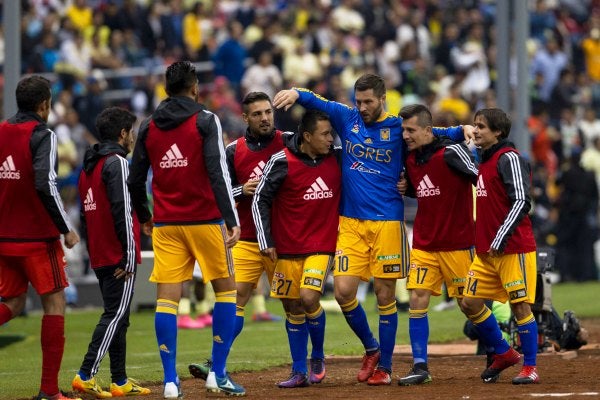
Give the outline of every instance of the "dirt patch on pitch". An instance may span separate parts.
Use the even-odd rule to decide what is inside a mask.
[[[285,379],[289,373],[289,365],[264,371],[252,372],[241,372],[233,374],[234,379],[247,389],[247,399],[296,399],[307,398],[338,399],[397,398],[405,400],[416,399],[505,399],[548,398],[562,394],[566,397],[600,398],[600,319],[582,320],[582,325],[589,333],[589,344],[576,351],[559,352],[539,354],[538,367],[542,383],[538,385],[514,386],[510,380],[520,371],[516,366],[504,372],[496,384],[485,384],[478,378],[485,364],[485,356],[474,356],[475,345],[467,340],[456,343],[430,346],[430,357],[429,364],[433,382],[425,385],[412,387],[401,387],[397,385],[398,377],[408,371],[411,366],[410,346],[405,345],[397,346],[393,361],[394,367],[392,386],[372,387],[356,382],[356,374],[360,366],[360,357],[331,357],[327,359],[327,376],[323,383],[305,388],[291,389],[280,389],[275,386],[276,382]],[[182,386],[184,397],[190,399],[207,397],[203,381],[195,379],[184,379]],[[144,399],[153,400],[162,399],[162,386],[151,386],[153,393]]]

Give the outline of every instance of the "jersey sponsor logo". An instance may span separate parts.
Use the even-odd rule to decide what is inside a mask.
[[[366,138],[364,141],[365,144],[372,144],[373,142],[371,138]]]
[[[427,174],[423,178],[418,185],[416,192],[417,197],[427,197],[440,195],[441,193],[440,189],[433,184]]]
[[[392,150],[390,149],[377,148],[373,147],[360,143],[354,143],[348,140],[345,140],[345,149],[346,153],[358,159],[372,160],[372,161],[384,163],[390,163],[392,160]]]
[[[261,160],[254,168],[249,177],[249,180],[253,181],[256,180],[260,180],[263,174],[264,167],[267,166],[265,162]]]
[[[0,166],[0,179],[16,180],[20,180],[20,171],[17,170],[14,163],[12,155],[9,155],[5,160]]]
[[[350,167],[351,170],[356,170],[360,172],[375,174],[380,174],[380,171],[364,166],[364,163],[359,161],[355,161]]]
[[[351,130],[351,132],[356,133],[358,133],[360,129],[358,124],[354,124]]]
[[[274,275],[273,276],[277,278],[281,279],[285,278],[285,275],[283,273],[279,272],[274,272]]]
[[[94,199],[92,188],[89,188],[86,194],[86,196],[83,203],[84,205],[84,211],[89,212],[87,211],[92,211],[96,210],[96,203]]]
[[[170,168],[187,167],[188,163],[188,159],[182,155],[177,145],[178,144],[173,144],[170,148],[165,154],[162,158],[159,164],[160,168]]]
[[[306,270],[305,268],[303,272],[306,274],[311,273],[311,274],[324,275],[324,271],[323,271],[316,269],[311,268],[307,268]]]
[[[383,141],[389,141],[390,139],[390,129],[388,128],[383,128],[385,129],[380,129],[380,139]]]
[[[383,266],[383,273],[397,273],[401,271],[401,265],[399,264],[386,264],[384,265]]]
[[[480,175],[477,181],[476,192],[476,196],[479,197],[487,197],[487,192],[484,184],[483,177],[484,176]]]
[[[520,299],[523,298],[527,297],[527,293],[525,289],[521,289],[514,291],[510,291],[509,294],[510,300]]]
[[[377,260],[379,261],[383,261],[400,259],[402,255],[398,254],[392,254],[390,255],[381,255],[377,256]]]
[[[520,285],[524,285],[524,281],[521,279],[518,280],[506,283],[505,286],[506,289],[516,286]]]
[[[320,176],[312,184],[310,188],[308,188],[303,196],[304,200],[313,200],[329,198],[333,197],[333,191],[329,189],[329,188]]]
[[[303,285],[306,286],[311,286],[319,288],[321,287],[322,281],[321,279],[312,277],[305,277]]]

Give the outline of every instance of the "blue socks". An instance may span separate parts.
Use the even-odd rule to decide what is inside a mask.
[[[418,310],[409,309],[409,334],[413,357],[413,364],[422,363],[427,363],[428,359],[427,354],[429,333],[428,314],[428,309]]]
[[[318,310],[310,314],[306,314],[308,331],[310,336],[312,347],[311,358],[318,359],[324,359],[324,342],[326,318],[325,313],[320,304]]]
[[[155,331],[164,373],[164,382],[175,382],[178,380],[176,368],[177,336],[177,313],[178,303],[176,302],[164,299],[158,299],[155,316]]]
[[[285,322],[292,361],[292,371],[305,374],[308,372],[307,367],[307,349],[309,333],[306,322],[305,314],[296,315],[288,314]]]
[[[374,337],[370,329],[366,315],[362,307],[356,298],[354,300],[346,304],[340,305],[345,318],[351,328],[361,341],[367,353],[371,354],[379,349],[379,345],[377,341]],[[396,319],[396,325],[397,323],[397,317]]]

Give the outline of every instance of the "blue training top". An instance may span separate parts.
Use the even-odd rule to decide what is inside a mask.
[[[404,220],[404,206],[402,196],[398,191],[396,186],[404,166],[404,159],[407,150],[402,135],[402,118],[389,115],[386,111],[377,122],[367,125],[365,124],[357,108],[351,108],[343,104],[328,100],[308,90],[295,88],[299,95],[297,103],[309,109],[318,109],[328,114],[333,127],[340,137],[342,149],[342,197],[340,205],[340,215],[347,217],[368,220]],[[433,128],[434,135],[445,135],[456,141],[464,141],[462,126],[447,128]]]

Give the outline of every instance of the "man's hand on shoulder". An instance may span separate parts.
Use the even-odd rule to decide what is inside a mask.
[[[299,97],[299,95],[297,91],[293,89],[286,90],[282,90],[277,93],[273,99],[273,104],[274,108],[279,109],[283,108],[285,112],[296,102]]]
[[[474,140],[474,133],[475,127],[472,125],[462,125],[463,132],[465,140],[468,143]]]

